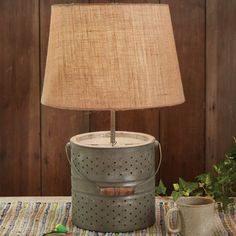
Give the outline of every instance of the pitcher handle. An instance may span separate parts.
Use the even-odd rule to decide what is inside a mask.
[[[174,233],[180,233],[181,227],[180,216],[179,211],[180,210],[176,207],[169,209],[166,215],[165,220],[166,226],[169,232]],[[172,213],[176,212],[177,212],[178,217],[177,218],[177,224],[176,228],[172,228],[170,225],[170,218],[172,214]]]

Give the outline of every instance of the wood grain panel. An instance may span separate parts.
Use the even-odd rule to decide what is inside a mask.
[[[138,132],[143,132],[152,135],[158,139],[159,123],[159,113],[157,109],[148,109],[146,110],[126,111],[121,111],[117,113],[118,122],[117,120],[118,125],[117,125],[119,130],[129,131]]]
[[[90,113],[90,130],[91,132],[100,131],[110,130],[110,112],[108,111],[95,111],[91,112]]]
[[[0,115],[0,164],[1,168],[0,175],[0,196],[19,195],[40,195],[40,130],[39,79],[39,41],[38,0],[25,0],[24,3],[19,0],[10,0],[6,1],[0,1],[0,49],[1,53],[0,60]]]
[[[190,179],[204,171],[205,133],[205,83],[205,0],[191,0],[187,1],[183,0],[163,0],[162,3],[168,3],[170,8],[180,67],[186,100],[185,104],[174,107],[164,108],[161,112],[160,117],[161,141],[163,148],[164,161],[161,170],[161,177],[169,186],[180,177]]]
[[[71,136],[89,131],[89,115],[85,112],[62,110],[42,106],[41,134],[42,146],[42,195],[71,195],[70,168],[67,162],[64,149],[66,142],[68,142]],[[49,1],[47,0],[41,0],[40,9],[41,48],[41,70],[42,72],[41,81],[43,81],[43,77],[45,66],[50,20],[50,7],[52,4],[80,2],[83,1],[54,0]]]
[[[236,52],[236,29],[235,25],[236,19],[236,2],[232,0],[226,1],[212,0],[208,0],[206,7],[206,21],[207,25],[206,52],[207,71],[206,76],[207,109],[206,118],[206,169],[211,169],[212,165],[220,161],[224,157],[224,153],[228,151],[232,142],[232,136],[236,136],[236,62],[235,58]]]

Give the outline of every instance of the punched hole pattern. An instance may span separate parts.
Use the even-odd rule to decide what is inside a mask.
[[[72,159],[76,169],[82,171],[86,175],[92,179],[100,180],[109,179],[123,180],[126,176],[132,176],[132,178],[144,179],[149,177],[151,173],[155,172],[155,155],[153,151],[144,152],[135,154],[127,154],[119,157],[115,156],[107,157],[99,156],[95,155],[95,153],[90,156],[79,153],[75,149],[72,153]]]
[[[117,227],[125,229],[127,227],[133,226],[142,227],[148,226],[155,218],[155,197],[153,193],[146,194],[145,196],[138,196],[133,199],[117,199],[113,200],[109,198],[103,199],[96,197],[95,200],[92,196],[86,195],[82,196],[78,193],[73,193],[72,198],[73,203],[72,206],[72,213],[74,221],[76,221],[80,227],[86,227],[92,229],[97,230],[105,225],[107,229]]]

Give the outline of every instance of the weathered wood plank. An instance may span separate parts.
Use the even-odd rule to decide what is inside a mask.
[[[180,67],[186,100],[185,104],[176,107],[164,108],[161,112],[160,116],[161,142],[163,146],[163,152],[164,158],[161,170],[161,177],[169,186],[180,177],[190,179],[204,171],[205,161],[204,157],[205,151],[205,63],[205,0],[188,0],[190,1],[180,0],[175,1],[167,0],[162,0],[161,3],[168,3],[170,8]]]
[[[206,20],[207,26],[206,49],[206,61],[207,65],[206,76],[206,152],[206,169],[211,169],[212,165],[215,164],[221,160],[229,149],[232,143],[232,136],[236,136],[236,62],[235,58],[236,52],[236,30],[235,26],[236,18],[236,2],[232,0],[226,1],[212,0],[208,0],[206,7]]]
[[[38,0],[25,0],[24,2],[17,0],[9,0],[7,1],[0,1],[0,30],[1,34],[0,39],[0,49],[1,53],[0,60],[0,115],[0,164],[1,168],[0,175],[1,182],[0,187],[0,195],[4,196],[15,195],[40,195],[40,119],[39,88],[40,84],[39,77],[39,37]]]

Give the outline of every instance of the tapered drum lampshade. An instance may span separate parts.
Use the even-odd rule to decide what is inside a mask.
[[[52,6],[51,20],[45,76],[42,99],[44,105],[65,109],[98,110],[115,110],[138,109],[169,106],[184,103],[184,98],[170,15],[168,5],[162,4],[70,4]]]
[[[56,5],[52,7],[47,59],[42,99],[44,105],[65,109],[84,110],[111,110],[111,131],[92,132],[74,136],[66,146],[66,152],[71,165],[72,203],[72,221],[77,227],[93,231],[108,232],[128,232],[149,227],[155,223],[155,177],[160,167],[161,161],[161,152],[160,143],[152,136],[141,133],[119,131],[115,132],[115,110],[122,110],[152,108],[169,106],[184,103],[184,97],[168,5],[158,4],[71,4],[69,5]],[[159,147],[160,153],[159,163],[155,169],[155,147]]]

